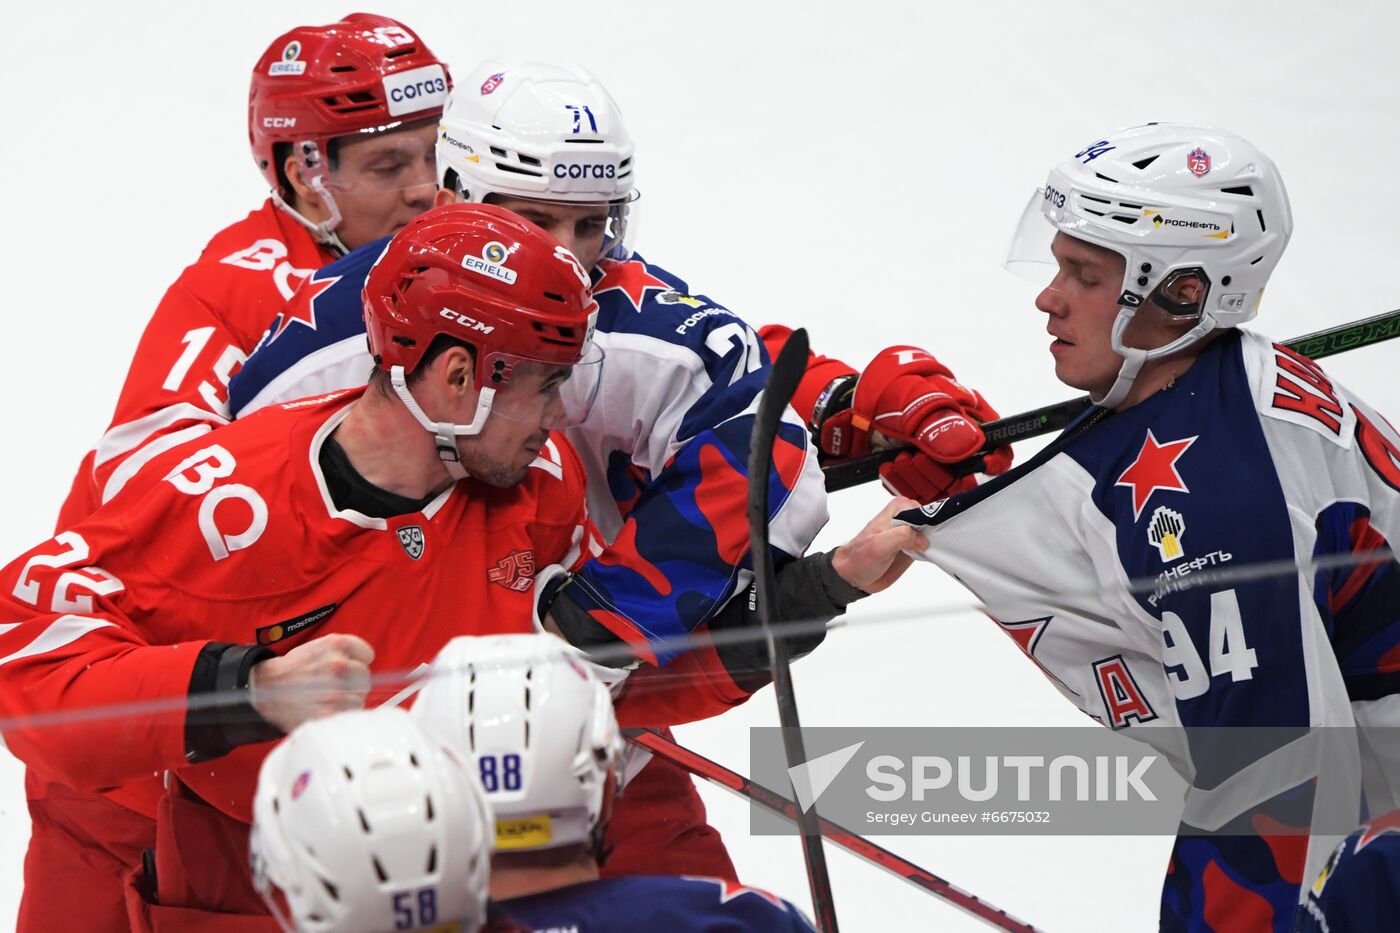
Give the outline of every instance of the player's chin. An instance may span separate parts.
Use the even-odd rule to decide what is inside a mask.
[[[497,465],[473,474],[476,479],[490,486],[503,489],[511,488],[520,484],[524,479],[528,471],[528,464],[524,466],[515,466]]]

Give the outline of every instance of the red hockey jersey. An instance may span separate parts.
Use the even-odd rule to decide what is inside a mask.
[[[518,487],[502,490],[466,481],[453,485],[420,512],[384,520],[334,508],[317,460],[322,445],[361,393],[355,390],[280,406],[183,445],[151,462],[123,497],[0,569],[0,614],[13,621],[0,626],[0,717],[43,714],[45,724],[6,732],[11,751],[43,775],[82,790],[102,791],[147,816],[155,815],[162,771],[171,770],[203,798],[245,822],[265,744],[247,746],[213,762],[185,766],[184,706],[195,658],[209,641],[265,644],[280,653],[319,635],[350,631],[375,648],[374,672],[413,671],[454,635],[532,631],[534,570],[552,564],[576,568],[595,545],[584,505],[583,471],[567,441],[554,437]],[[638,670],[619,700],[619,717],[631,725],[662,725],[713,715],[746,698],[710,648],[694,652],[664,671]],[[142,704],[130,713],[52,725],[52,717],[117,704]]]
[[[113,496],[151,458],[230,419],[227,403],[227,383],[306,276],[335,258],[335,253],[315,242],[308,230],[268,200],[261,208],[215,235],[195,263],[186,268],[165,294],[144,331],[121,392],[110,427],[82,463],[60,514],[58,529],[71,527]]]
[[[587,539],[582,469],[563,440],[551,442],[518,487],[501,490],[466,481],[453,485],[420,512],[384,520],[334,508],[318,463],[319,449],[360,393],[351,392],[271,410],[172,451],[122,498],[0,570],[0,606],[8,623],[0,626],[0,715],[65,713],[120,703],[168,703],[129,716],[7,732],[11,749],[40,773],[82,790],[107,790],[134,783],[150,787],[136,808],[153,816],[160,785],[153,776],[169,768],[210,803],[246,822],[258,766],[269,745],[246,746],[214,762],[185,766],[184,706],[195,657],[208,641],[265,644],[279,652],[330,632],[353,632],[376,650],[375,672],[407,671],[428,660],[453,635],[531,630],[533,568],[577,562]]]

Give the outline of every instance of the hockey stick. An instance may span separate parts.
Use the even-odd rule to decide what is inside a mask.
[[[794,767],[807,761],[791,677],[789,648],[785,639],[774,638],[772,626],[777,613],[775,576],[769,549],[769,490],[774,448],[783,416],[805,370],[809,343],[804,329],[796,329],[773,364],[755,415],[748,466],[748,512],[752,565],[756,581],[758,615],[766,639],[773,668],[773,682],[788,765]],[[809,811],[797,814],[817,927],[823,933],[838,933],[835,907],[816,814]]]
[[[1062,429],[1090,406],[1089,398],[1084,396],[982,424],[988,445],[974,457],[952,466],[953,473],[960,476],[978,472],[983,466],[982,455],[995,448]],[[1400,336],[1400,308],[1379,315],[1311,333],[1283,342],[1284,346],[1312,359],[1319,359],[1349,350],[1382,342]],[[914,448],[907,446],[899,446],[828,466],[824,470],[827,492],[833,492],[878,479],[879,466]]]
[[[818,818],[820,832],[825,839],[870,863],[1000,929],[1017,933],[1035,933],[1037,929],[896,854],[824,818]],[[720,786],[792,822],[798,822],[800,811],[790,799],[654,732],[646,730],[627,730],[626,734],[629,740],[693,774]]]

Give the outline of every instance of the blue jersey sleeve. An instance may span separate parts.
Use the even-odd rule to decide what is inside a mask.
[[[594,461],[605,464],[623,523],[609,546],[575,573],[561,595],[617,636],[663,665],[678,653],[674,642],[707,621],[751,578],[747,510],[748,459],[756,409],[771,364],[756,332],[731,312],[705,296],[692,296],[683,281],[637,257],[627,263],[605,262],[594,292],[600,304],[598,338],[608,354],[604,379],[608,386],[576,446],[604,443]],[[779,430],[769,488],[771,543],[777,568],[801,555],[826,519],[825,492],[807,432],[791,410]]]

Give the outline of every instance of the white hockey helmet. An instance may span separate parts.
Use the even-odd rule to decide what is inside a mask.
[[[476,203],[493,194],[547,201],[609,205],[612,211],[603,255],[625,259],[625,239],[630,202],[634,200],[633,144],[616,104],[598,81],[582,68],[495,59],[482,63],[465,76],[449,98],[441,119],[436,149],[439,184]]]
[[[1015,272],[1023,263],[1055,263],[1049,245],[1057,231],[1114,251],[1126,259],[1119,314],[1112,329],[1112,346],[1125,360],[1114,387],[1095,403],[1111,407],[1122,401],[1144,362],[1178,352],[1217,328],[1238,326],[1255,317],[1264,287],[1293,232],[1288,195],[1275,163],[1250,143],[1231,132],[1191,123],[1151,123],[1130,127],[1095,141],[1052,169],[1044,187],[1031,196],[1006,263]],[[1149,301],[1173,315],[1196,323],[1187,333],[1163,347],[1146,350],[1125,347],[1121,337],[1139,307]]]
[[[419,722],[449,746],[472,757],[495,817],[496,851],[523,851],[589,843],[597,850],[616,789],[621,740],[609,692],[577,650],[551,633],[456,637],[439,652],[412,712]]]
[[[399,708],[382,708],[340,714],[300,725],[264,760],[254,801],[250,851],[255,885],[285,930],[363,933],[430,928],[475,931],[485,922],[493,820],[481,790],[468,767]]]

